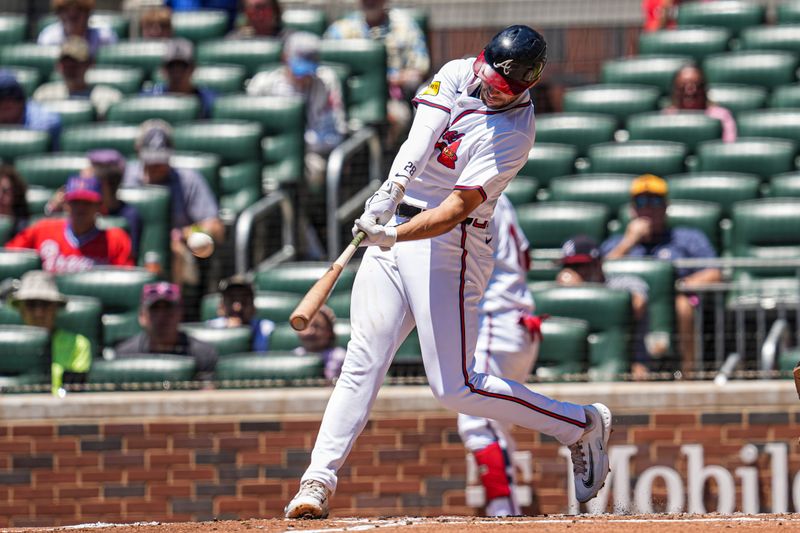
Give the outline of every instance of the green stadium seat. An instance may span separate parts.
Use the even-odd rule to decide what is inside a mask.
[[[7,66],[15,66],[30,67],[38,70],[41,77],[45,80],[54,68],[60,52],[59,46],[49,46],[39,45],[35,43],[15,43],[17,44],[5,45],[0,49],[0,64]]]
[[[386,105],[388,93],[386,77],[386,52],[383,43],[377,41],[352,39],[353,40],[325,40],[322,44],[320,52],[323,61],[348,65],[350,72],[345,88],[345,97],[347,105],[347,114],[349,119],[354,119],[363,123],[383,123],[386,119]]]
[[[137,310],[133,310],[120,313],[105,314],[101,316],[101,326],[103,337],[103,344],[107,347],[113,347],[123,341],[140,333],[142,330],[138,320],[139,315]]]
[[[350,292],[339,291],[331,296],[326,303],[331,309],[337,317],[350,318],[350,304],[351,296]]]
[[[636,276],[644,280],[648,285],[648,309],[649,331],[672,334],[675,326],[674,310],[675,304],[675,296],[674,289],[675,277],[671,262],[650,258],[625,258],[603,262],[603,270],[606,276],[619,275],[625,275]]]
[[[639,36],[639,55],[648,56],[669,54],[690,56],[699,62],[709,55],[726,51],[731,37],[731,32],[723,28],[707,27],[688,27],[649,32],[642,32]]]
[[[773,25],[747,28],[742,32],[740,38],[741,48],[745,50],[778,50],[796,53],[800,52],[800,24],[787,24],[777,26]]]
[[[262,168],[260,162],[250,161],[224,167],[220,171],[220,208],[223,218],[232,219],[259,199],[262,195]]]
[[[566,240],[578,234],[587,234],[599,242],[603,241],[606,236],[606,225],[608,221],[610,212],[604,205],[599,204],[575,202],[542,202],[517,207],[518,221],[534,250],[539,249],[559,249]]]
[[[247,72],[245,68],[239,65],[229,64],[211,64],[196,66],[192,76],[192,80],[195,85],[207,88],[219,94],[241,93],[247,76]],[[165,78],[162,70],[159,68],[154,70],[151,77],[156,82],[163,82]]]
[[[800,108],[800,84],[792,84],[794,85],[781,86],[774,89],[771,94],[769,103],[769,107],[774,108]]]
[[[0,368],[0,375],[33,375],[44,376],[48,363],[47,358],[49,338],[49,332],[42,328],[19,325],[1,325],[0,330]],[[42,382],[41,378],[36,382]]]
[[[212,345],[216,348],[219,356],[224,356],[236,353],[246,352],[251,349],[252,337],[251,327],[246,326],[231,328],[213,328],[208,326],[203,322],[195,323],[182,323],[179,329],[191,337]]]
[[[7,13],[0,13],[0,47],[11,44],[19,43],[25,41],[27,30],[28,21],[26,15]]]
[[[92,123],[95,119],[95,111],[94,107],[90,101],[86,99],[66,99],[62,100],[53,100],[40,103],[43,107],[49,111],[56,113],[60,116],[62,127],[66,127],[83,124]]]
[[[685,66],[693,64],[693,60],[691,56],[669,55],[650,55],[615,59],[604,62],[601,73],[601,82],[611,84],[636,84],[650,86],[658,88],[662,94],[669,94],[672,89],[673,78],[678,71]]]
[[[257,122],[240,120],[217,120],[212,122],[204,121],[181,123],[174,128],[174,141],[176,149],[211,153],[219,155],[222,159],[223,164],[233,164],[245,161],[257,161],[261,158],[260,140],[262,136],[262,128]]]
[[[245,68],[248,77],[254,75],[260,66],[266,63],[280,63],[281,43],[278,39],[218,39],[205,41],[199,44],[196,51],[197,62],[202,65],[220,63],[240,65]]]
[[[11,278],[20,279],[25,272],[41,268],[41,261],[39,255],[35,251],[29,250],[16,250],[0,249],[0,280],[5,280]]]
[[[780,51],[741,51],[709,56],[703,63],[703,68],[708,84],[714,84],[731,83],[762,86],[770,89],[778,86],[792,83],[796,81],[796,71],[798,67],[798,57],[790,52]]]
[[[52,152],[19,157],[15,161],[15,167],[24,178],[27,184],[41,186],[50,189],[56,189],[64,185],[68,177],[77,174],[89,165],[88,159],[81,153]]]
[[[691,153],[698,143],[709,140],[720,139],[722,135],[722,126],[720,121],[707,115],[701,111],[681,111],[673,113],[650,112],[635,115],[629,118],[626,125],[631,140],[648,140],[682,142],[687,146]]]
[[[0,159],[7,162],[12,162],[17,158],[22,156],[43,153],[49,151],[51,141],[49,133],[45,131],[27,129],[22,127],[6,126],[0,126]]]
[[[588,368],[588,345],[589,325],[587,321],[560,317],[551,317],[542,323],[542,339],[534,373],[539,379],[556,380],[565,375],[584,373]]]
[[[88,338],[92,344],[95,354],[99,354],[100,344],[100,327],[101,305],[97,298],[82,296],[70,296],[65,306],[58,311],[56,322],[56,327],[75,333],[80,334]],[[16,307],[7,304],[0,306],[0,324],[13,325],[22,325],[23,321],[19,311]]]
[[[538,181],[533,178],[529,178],[522,176],[518,176],[511,181],[503,192],[508,198],[514,206],[535,202],[539,187]]]
[[[285,27],[297,31],[306,31],[317,35],[321,37],[328,26],[325,13],[322,9],[292,8],[283,11],[281,19]]]
[[[587,284],[577,287],[565,287],[531,288],[537,307],[537,313],[547,313],[554,317],[564,317],[583,320],[588,323],[590,332],[589,343],[589,376],[591,380],[600,381],[615,380],[618,375],[629,371],[630,361],[630,352],[629,348],[632,326],[630,295],[627,291],[610,289],[600,285]]]
[[[748,257],[764,259],[795,258],[800,257],[800,198],[767,198],[737,203],[733,208],[733,226],[731,248],[732,255],[736,257]],[[795,277],[796,267],[771,267],[767,269],[745,268],[737,269],[737,273],[747,273],[769,277],[788,276]],[[796,285],[793,285],[793,291],[796,298]]]
[[[778,4],[776,11],[776,20],[778,24],[791,24],[800,23],[800,1],[796,0],[785,0]]]
[[[144,70],[140,68],[128,66],[101,65],[99,66],[95,65],[88,70],[86,76],[87,83],[94,85],[107,85],[115,88],[124,94],[128,95],[137,94],[141,91],[142,84],[144,79]]]
[[[567,89],[564,95],[563,102],[563,109],[567,112],[590,112],[611,115],[621,122],[634,114],[657,109],[660,92],[657,88],[640,85],[624,84],[600,84]]]
[[[129,34],[130,20],[127,14],[121,12],[116,10],[94,10],[89,21],[89,25],[93,27],[107,27],[113,30],[120,40],[128,39]]]
[[[107,360],[99,359],[94,361],[86,381],[91,384],[115,384],[134,388],[136,384],[182,382],[191,381],[195,373],[195,360],[190,357],[167,354],[144,354]]]
[[[519,172],[517,176],[537,180],[542,187],[547,187],[552,179],[557,176],[574,173],[575,169],[575,161],[578,154],[577,148],[571,145],[539,142],[537,141],[529,154],[528,160]]]
[[[14,236],[14,219],[12,216],[4,215],[0,215],[0,246],[4,245],[10,238]]]
[[[715,84],[708,87],[708,98],[715,103],[728,109],[736,115],[740,112],[750,110],[763,108],[766,105],[768,92],[765,88],[751,85],[731,84]]]
[[[739,138],[736,142],[726,143],[719,141],[710,141],[699,144],[698,151],[698,171],[727,171],[751,173],[758,175],[765,179],[777,174],[788,172],[794,169],[794,161],[796,150],[796,144],[786,140],[766,138]]]
[[[536,141],[534,148],[541,143],[557,143],[575,146],[578,151],[576,155],[585,156],[590,145],[613,141],[614,133],[617,128],[617,121],[610,116],[594,113],[554,113],[537,116],[536,121]],[[536,161],[535,157],[532,161]]]
[[[800,109],[768,109],[741,113],[737,118],[737,126],[739,134],[744,137],[769,137],[787,139],[796,143],[800,143]]]
[[[127,157],[135,155],[135,141],[139,129],[138,125],[113,123],[94,123],[65,128],[61,135],[60,144],[61,151],[72,152],[86,152],[94,149],[105,148],[115,148]]]
[[[676,200],[670,202],[667,209],[667,222],[670,227],[688,227],[700,230],[705,234],[714,248],[719,252],[721,247],[720,223],[722,216],[722,207],[718,204],[711,202],[691,200]],[[630,219],[631,211],[630,205],[623,205],[618,212],[618,219],[621,223],[619,231],[623,233]]]
[[[267,356],[263,354],[247,354],[233,355],[220,359],[216,368],[216,379],[223,382],[228,381],[269,379],[284,380],[322,378],[324,374],[324,363],[321,357],[317,355],[310,355],[300,356],[290,353],[275,352]],[[233,385],[222,383],[223,389]]]
[[[195,43],[224,37],[228,29],[228,16],[227,12],[220,10],[188,10],[186,11],[176,11],[172,13],[171,21],[175,38],[179,37],[187,39]]]
[[[721,0],[710,2],[693,2],[683,3],[679,6],[677,18],[678,26],[709,26],[727,28],[736,34],[745,28],[762,24],[765,19],[765,5],[743,0]]]
[[[137,208],[140,214],[142,222],[137,264],[144,265],[146,254],[153,252],[157,254],[162,264],[168,269],[171,260],[169,234],[171,227],[170,195],[168,187],[152,185],[133,188],[122,188],[118,190],[117,197],[121,200]]]
[[[47,188],[31,185],[27,188],[26,197],[26,201],[30,213],[34,216],[45,216],[44,208],[52,196],[53,190]]]
[[[769,180],[769,197],[779,197],[783,198],[790,197],[800,197],[800,172],[794,171],[796,172],[787,173],[774,176]]]
[[[630,174],[580,174],[574,175],[557,177],[550,183],[550,195],[549,200],[560,202],[587,202],[605,205],[613,213],[617,211],[620,206],[630,201],[630,187],[632,180],[637,176]]]
[[[669,176],[667,179],[669,188],[669,197],[670,201],[683,200],[692,200],[717,203],[722,210],[722,217],[730,218],[732,207],[736,202],[758,198],[761,180],[757,175],[733,172],[710,172],[696,172]]]
[[[417,329],[415,328],[409,334],[397,350],[391,364],[388,374],[394,376],[424,376],[424,367]]]
[[[150,96],[146,95],[128,97],[112,105],[108,111],[107,117],[108,121],[137,125],[149,119],[161,119],[173,124],[199,119],[200,109],[200,99],[194,96],[170,94],[166,95]]]
[[[296,331],[287,323],[277,323],[269,338],[269,351],[289,351],[293,350],[301,345]],[[334,328],[337,346],[346,347],[350,337],[350,320],[337,318]]]
[[[664,141],[631,141],[623,143],[602,143],[589,148],[590,171],[596,173],[613,173],[642,174],[649,173],[661,176],[682,172],[685,167],[685,161],[687,154],[687,146],[681,143]]]
[[[258,291],[285,291],[303,296],[320,277],[329,270],[330,263],[302,261],[304,262],[290,262],[282,263],[271,268],[257,271],[254,284]],[[342,272],[334,289],[334,293],[345,292],[350,293],[356,273],[356,267],[348,266]]]
[[[221,159],[218,155],[214,154],[199,152],[187,152],[174,152],[170,160],[171,166],[181,169],[188,169],[193,170],[201,174],[207,182],[217,198],[219,198],[220,192],[220,178],[219,173],[220,169]]]
[[[97,64],[103,66],[108,65],[134,67],[138,68],[147,73],[160,66],[166,53],[167,42],[162,40],[147,40],[145,41],[129,41],[106,45],[100,48],[97,55]]]
[[[21,67],[16,66],[8,68],[22,87],[27,97],[31,97],[43,78],[39,70],[32,67]]]

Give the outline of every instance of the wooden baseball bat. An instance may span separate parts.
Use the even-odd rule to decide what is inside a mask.
[[[329,297],[344,268],[351,259],[366,235],[363,231],[359,231],[342,253],[332,264],[327,272],[311,287],[290,316],[290,323],[292,328],[297,331],[301,331],[305,329],[316,314]]]

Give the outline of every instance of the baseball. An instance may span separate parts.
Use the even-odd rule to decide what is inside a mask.
[[[196,257],[203,258],[209,257],[214,251],[215,246],[212,237],[205,233],[196,231],[191,234],[187,240],[187,245],[190,250]]]

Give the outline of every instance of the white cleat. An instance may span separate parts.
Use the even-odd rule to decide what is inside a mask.
[[[585,407],[587,422],[587,426],[583,435],[575,444],[569,446],[571,453],[575,478],[575,489],[577,500],[582,503],[587,502],[596,496],[603,486],[609,471],[609,459],[607,451],[607,444],[611,432],[612,420],[612,413],[604,404],[596,403]]]
[[[329,506],[328,501],[331,493],[321,482],[314,480],[307,480],[302,482],[299,490],[292,500],[288,504],[285,509],[285,517],[296,519],[322,519],[327,517],[329,512]]]

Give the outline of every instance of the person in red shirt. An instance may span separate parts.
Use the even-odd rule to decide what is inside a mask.
[[[119,228],[99,229],[96,225],[96,218],[99,214],[102,200],[101,186],[96,176],[72,176],[67,182],[65,195],[67,218],[50,218],[41,220],[19,233],[6,244],[6,249],[27,248],[37,250],[41,258],[43,270],[54,273],[76,272],[90,269],[97,265],[133,266],[130,238],[124,230]]]

